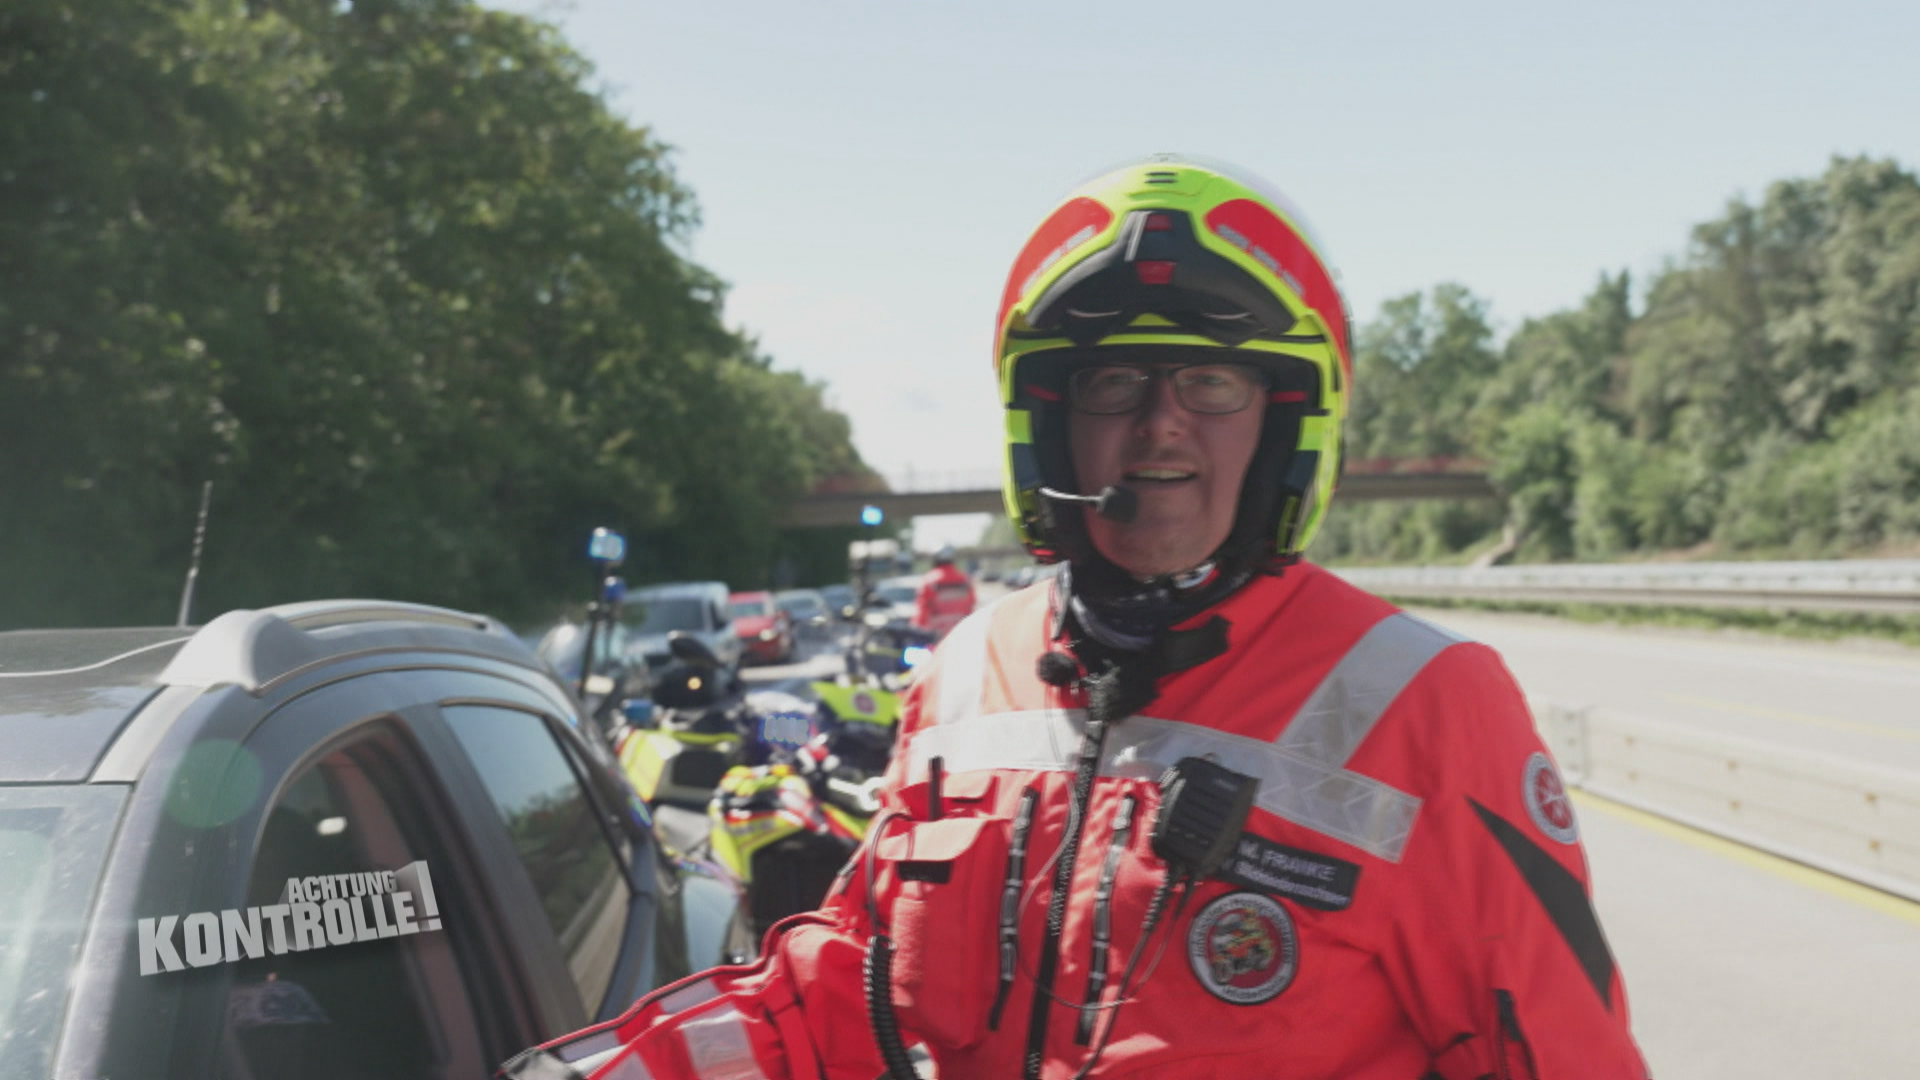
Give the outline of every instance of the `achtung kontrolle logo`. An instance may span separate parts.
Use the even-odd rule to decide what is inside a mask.
[[[398,870],[288,878],[277,904],[137,920],[142,976],[305,950],[441,930],[441,921],[427,862],[418,860]]]

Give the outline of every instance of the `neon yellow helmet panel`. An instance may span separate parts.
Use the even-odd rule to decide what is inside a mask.
[[[1070,193],[1031,235],[1010,270],[996,326],[995,370],[1006,418],[1003,490],[1007,511],[1024,545],[1045,562],[1063,557],[1074,530],[1038,493],[1041,486],[1074,490],[1064,435],[1063,373],[1119,348],[1156,347],[1190,357],[1192,350],[1230,350],[1234,361],[1253,364],[1267,374],[1268,407],[1264,440],[1243,488],[1234,541],[1284,559],[1301,554],[1324,518],[1340,471],[1340,434],[1353,378],[1348,310],[1328,260],[1296,210],[1277,192],[1220,164],[1160,155],[1106,173]]]

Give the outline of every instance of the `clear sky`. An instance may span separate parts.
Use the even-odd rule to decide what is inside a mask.
[[[1580,301],[1603,271],[1631,270],[1639,281],[1685,249],[1689,228],[1779,179],[1817,175],[1834,154],[1888,157],[1920,169],[1920,2],[1900,2],[1325,3],[1108,0],[1104,3],[568,0],[494,0],[553,22],[595,64],[613,107],[674,148],[673,165],[704,211],[692,255],[731,284],[726,318],[754,335],[778,365],[826,382],[866,459],[885,474],[995,470],[999,421],[990,368],[991,323],[1008,265],[1027,234],[1066,189],[1107,165],[1156,151],[1193,152],[1236,162],[1283,188],[1307,214],[1338,265],[1357,321],[1373,318],[1384,299],[1454,280],[1488,300],[1502,329]]]

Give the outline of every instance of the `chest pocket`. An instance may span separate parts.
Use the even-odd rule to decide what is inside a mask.
[[[997,977],[996,940],[1004,868],[1008,857],[1009,823],[1000,817],[956,817],[892,827],[876,848],[881,895],[893,897],[884,913],[895,948],[893,963],[893,1001],[907,1027],[938,1043],[960,1049],[983,1038]]]

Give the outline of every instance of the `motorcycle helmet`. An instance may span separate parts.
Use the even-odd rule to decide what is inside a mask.
[[[1050,502],[1039,489],[1076,490],[1067,433],[1066,383],[1073,369],[1095,361],[1159,359],[1188,363],[1219,359],[1252,364],[1264,374],[1268,399],[1261,438],[1242,486],[1236,520],[1215,559],[1248,568],[1297,559],[1322,523],[1340,472],[1340,436],[1353,377],[1349,312],[1324,249],[1284,196],[1230,166],[1172,155],[1158,155],[1106,172],[1070,193],[1029,237],[1009,272],[996,324],[994,365],[1006,418],[1003,493],[1007,512],[1023,545],[1042,562],[1096,560],[1079,506]]]

